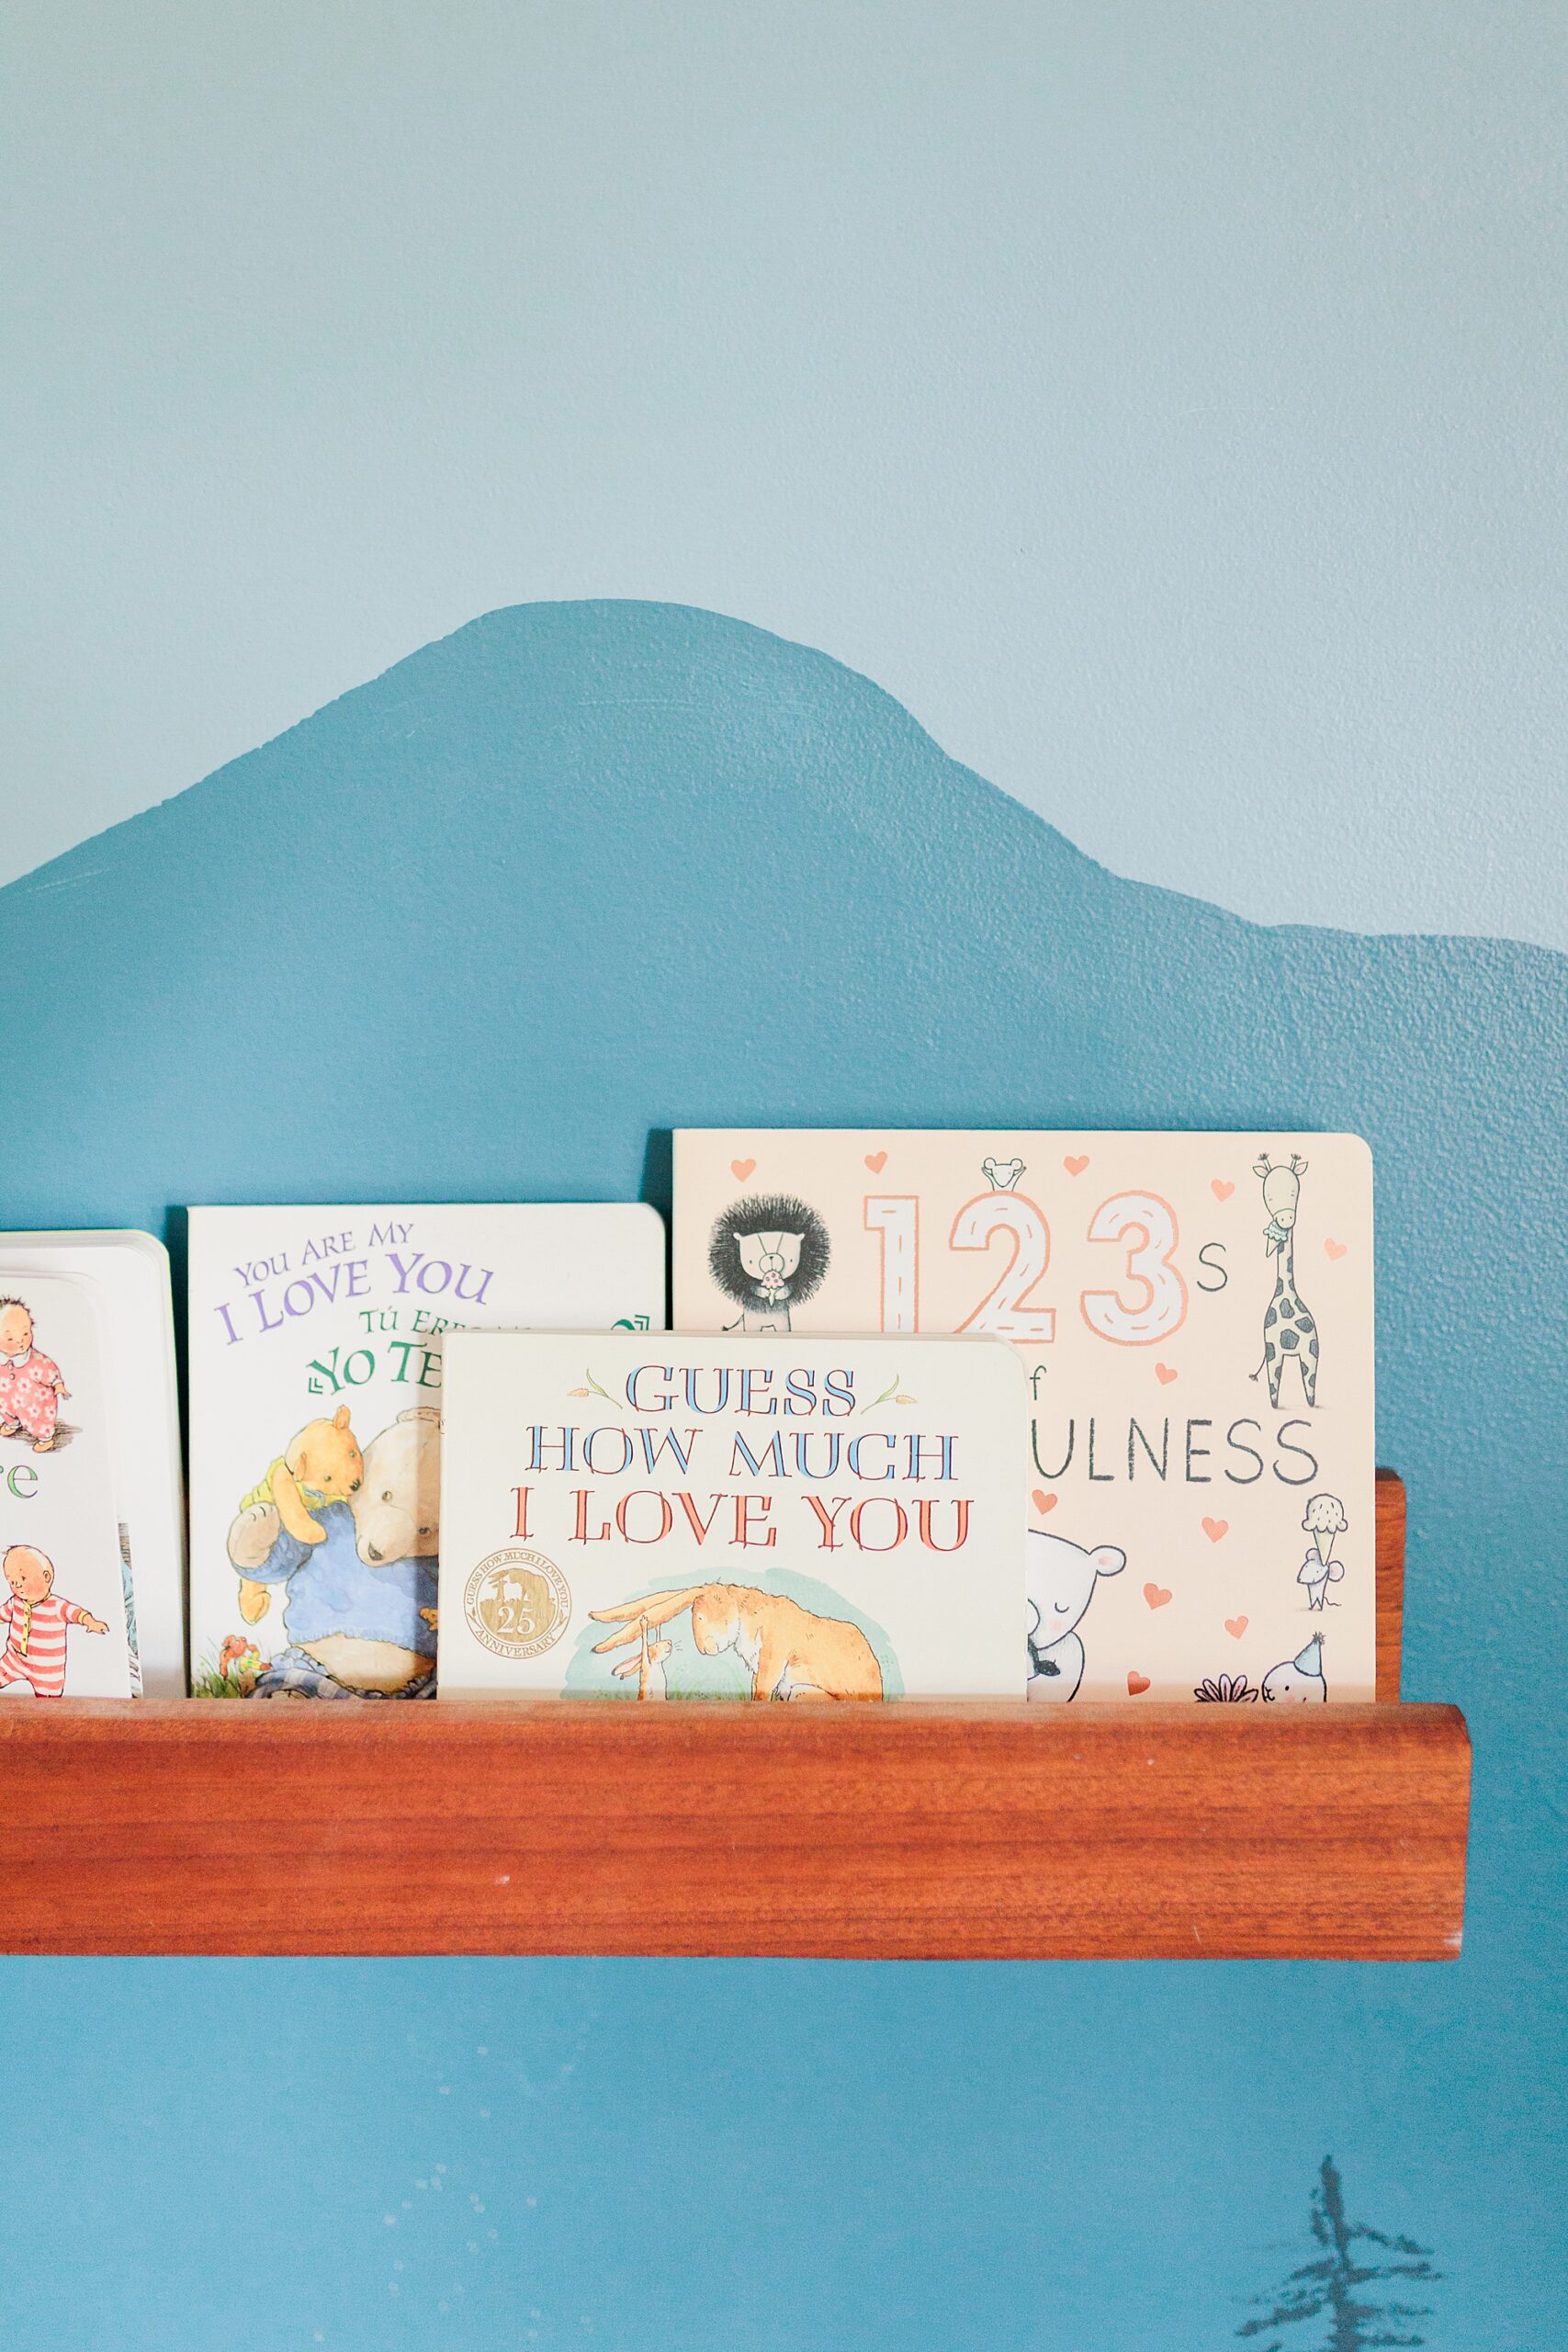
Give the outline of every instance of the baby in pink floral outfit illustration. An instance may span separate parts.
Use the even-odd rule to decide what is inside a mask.
[[[35,1347],[31,1315],[25,1304],[16,1298],[0,1299],[0,1438],[25,1432],[32,1440],[34,1453],[47,1453],[55,1447],[59,1404],[69,1396],[57,1364]]]

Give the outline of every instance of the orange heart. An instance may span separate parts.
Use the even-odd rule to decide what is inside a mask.
[[[885,1150],[873,1154],[865,1154],[863,1165],[874,1174],[880,1174],[886,1166],[887,1155]]]
[[[1089,1155],[1069,1155],[1064,1157],[1063,1165],[1066,1170],[1074,1177],[1078,1176],[1089,1164]]]
[[[1170,1589],[1162,1588],[1150,1581],[1143,1587],[1145,1600],[1151,1610],[1156,1610],[1168,1603],[1173,1597]]]
[[[1150,1678],[1131,1669],[1127,1675],[1127,1689],[1130,1696],[1139,1695],[1150,1687]]]
[[[1155,1367],[1156,1377],[1162,1385],[1168,1385],[1178,1376],[1177,1370],[1161,1363],[1156,1363]]]
[[[1211,1189],[1218,1201],[1224,1202],[1231,1197],[1235,1190],[1234,1182],[1215,1179],[1211,1182]]]
[[[1047,1515],[1055,1506],[1058,1498],[1055,1493],[1048,1493],[1039,1489],[1033,1489],[1031,1498],[1037,1513],[1041,1516]]]
[[[1249,1621],[1246,1614],[1234,1618],[1227,1618],[1224,1622],[1225,1630],[1232,1637],[1239,1640],[1247,1630]]]
[[[738,1181],[744,1182],[749,1180],[754,1171],[757,1164],[755,1159],[733,1159],[730,1163],[732,1173]]]
[[[1324,1247],[1330,1261],[1337,1261],[1347,1254],[1348,1246],[1331,1238],[1325,1238]]]
[[[1204,1517],[1201,1521],[1203,1532],[1212,1543],[1218,1543],[1228,1532],[1229,1521],[1224,1520]]]

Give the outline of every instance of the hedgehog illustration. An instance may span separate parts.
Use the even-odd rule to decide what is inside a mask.
[[[750,1333],[789,1331],[791,1306],[802,1304],[817,1291],[828,1270],[831,1253],[826,1227],[818,1214],[798,1198],[787,1195],[767,1195],[739,1201],[718,1216],[709,1243],[709,1266],[717,1287],[741,1309],[736,1320],[723,1328]]]

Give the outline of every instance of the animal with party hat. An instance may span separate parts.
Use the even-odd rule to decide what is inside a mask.
[[[1261,1694],[1265,1702],[1292,1702],[1309,1703],[1327,1702],[1328,1693],[1323,1663],[1323,1635],[1314,1635],[1292,1659],[1275,1666],[1265,1675]]]

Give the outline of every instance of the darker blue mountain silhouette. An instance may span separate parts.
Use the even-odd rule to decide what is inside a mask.
[[[1377,1154],[1381,1261],[1381,1444],[1414,1493],[1409,1681],[1489,1712],[1528,1676],[1561,1690],[1564,1642],[1545,1566],[1565,1514],[1561,1444],[1568,962],[1523,944],[1265,928],[1106,872],[1017,803],[949,759],[886,695],[823,656],[712,614],[639,603],[581,603],[501,610],[421,652],[192,788],[0,892],[9,1108],[6,1215],[16,1223],[164,1222],[170,1204],[206,1200],[665,1196],[668,1128],[688,1123],[1348,1126],[1368,1135]],[[1520,1742],[1557,1737],[1519,1711]]]

